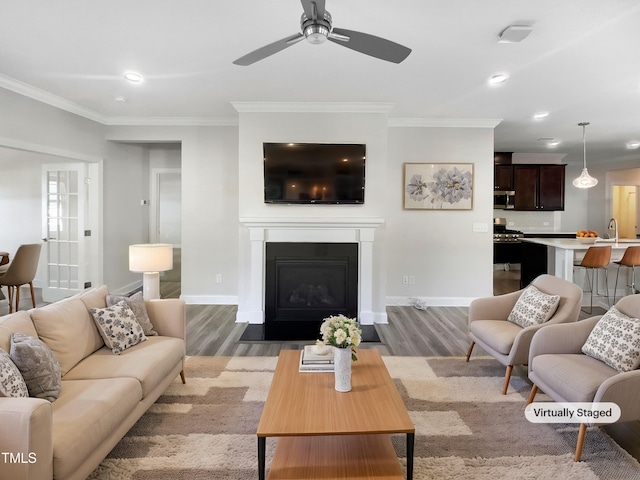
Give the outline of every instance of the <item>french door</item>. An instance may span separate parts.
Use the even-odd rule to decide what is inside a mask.
[[[84,289],[85,277],[85,209],[88,197],[85,186],[86,165],[82,163],[72,163],[68,164],[43,164],[43,242],[43,250],[46,256],[46,271],[42,292],[44,302],[53,302],[80,292]]]

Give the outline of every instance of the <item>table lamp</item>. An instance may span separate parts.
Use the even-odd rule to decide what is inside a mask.
[[[143,273],[143,296],[145,300],[160,298],[159,277],[159,272],[173,269],[173,248],[171,244],[138,244],[129,246],[129,270],[133,272],[139,272]]]

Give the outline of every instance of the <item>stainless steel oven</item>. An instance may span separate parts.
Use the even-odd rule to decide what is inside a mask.
[[[495,190],[494,193],[494,202],[493,209],[515,209],[515,191]]]

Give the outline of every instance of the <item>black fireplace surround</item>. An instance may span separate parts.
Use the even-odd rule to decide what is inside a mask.
[[[265,313],[264,336],[265,340],[313,340],[319,338],[319,328],[324,318],[331,315],[343,314],[350,317],[357,317],[358,307],[358,243],[307,243],[267,242],[265,254]]]

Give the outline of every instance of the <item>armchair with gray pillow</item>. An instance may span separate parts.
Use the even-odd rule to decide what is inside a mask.
[[[528,287],[512,293],[491,297],[478,298],[472,301],[469,308],[469,336],[471,342],[466,359],[467,363],[476,344],[506,367],[503,394],[507,393],[513,365],[526,365],[529,357],[529,346],[535,333],[544,327],[559,323],[574,322],[578,319],[582,298],[582,289],[573,283],[551,275],[544,274],[534,279]]]
[[[531,343],[528,367],[528,378],[534,383],[528,402],[532,403],[539,388],[556,402],[612,402],[620,406],[621,416],[617,422],[640,420],[640,307],[640,294],[623,297],[604,316],[596,316],[571,324],[553,325],[541,330],[535,334]],[[574,461],[580,460],[587,427],[596,426],[598,422],[580,423]]]

